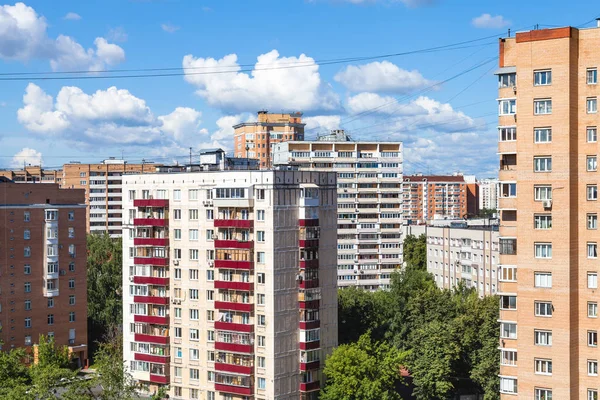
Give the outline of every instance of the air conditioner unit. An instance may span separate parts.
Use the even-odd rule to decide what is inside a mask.
[[[178,266],[179,264],[179,260],[174,260],[174,262],[173,262],[175,266]]]
[[[544,200],[542,203],[544,208],[547,209],[548,209],[552,208],[552,200]]]

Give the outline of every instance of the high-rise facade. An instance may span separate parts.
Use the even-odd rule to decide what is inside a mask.
[[[242,157],[259,160],[259,165],[261,169],[270,169],[273,163],[271,154],[274,144],[287,141],[304,140],[304,129],[305,125],[302,121],[302,113],[298,112],[294,113],[270,113],[266,111],[258,111],[257,122],[247,122],[238,124],[234,126],[234,153],[236,157]]]
[[[0,292],[0,339],[3,349],[23,347],[34,353],[32,346],[37,345],[40,335],[53,336],[57,345],[67,346],[77,362],[83,367],[87,358],[87,295],[86,266],[87,260],[85,222],[86,207],[83,190],[61,190],[57,184],[14,183],[0,177],[0,219],[1,267]]]
[[[478,182],[479,190],[479,209],[491,209],[498,210],[498,189],[499,183],[498,179],[493,179],[489,178],[487,179],[483,179]],[[506,194],[510,193],[505,191],[505,195]]]
[[[357,286],[370,290],[389,287],[391,273],[401,266],[402,260],[402,203],[401,188],[403,159],[401,142],[351,142],[343,131],[335,131],[330,135],[322,137],[318,141],[292,142],[280,143],[274,147],[274,163],[281,168],[286,166],[311,171],[336,171],[338,180],[337,187],[337,211],[338,283],[340,287]]]
[[[171,399],[316,399],[323,380],[321,372],[325,358],[337,344],[336,233],[336,177],[334,173],[290,171],[212,171],[208,172],[164,173],[124,176],[124,221],[127,231],[123,236],[124,338],[124,359],[136,380],[154,386],[169,384]]]
[[[500,295],[501,350],[500,388],[503,399],[518,397],[528,399],[597,399],[600,388],[598,377],[598,272],[597,247],[598,242],[597,165],[598,149],[597,132],[598,66],[600,59],[597,44],[600,39],[600,28],[582,29],[567,27],[517,33],[515,37],[500,39],[498,80],[500,184],[507,187],[509,196],[500,196],[501,224],[500,230],[501,272]]]

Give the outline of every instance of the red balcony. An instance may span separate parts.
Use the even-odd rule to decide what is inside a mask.
[[[233,373],[238,374],[248,375],[252,375],[253,371],[253,367],[250,367],[238,365],[228,364],[216,362],[215,365],[215,370],[217,371]]]
[[[300,365],[300,370],[302,371],[315,370],[319,369],[320,365],[320,361],[313,361],[315,362],[305,363],[301,362]]]
[[[318,309],[320,304],[320,301],[318,300],[313,300],[309,301],[299,301],[299,308],[302,309]]]
[[[300,260],[300,267],[301,269],[310,268],[318,268],[319,264],[319,260],[317,259],[313,259],[311,260]]]
[[[312,350],[320,348],[320,341],[314,341],[312,342],[300,342],[299,345],[300,350]]]
[[[314,279],[310,280],[303,280],[303,281],[299,283],[299,288],[306,289],[315,288],[319,287],[319,280],[317,279]]]
[[[169,304],[169,299],[168,297],[146,296],[134,296],[134,303],[143,303],[150,304],[165,305]]]
[[[225,384],[215,383],[215,390],[222,392],[236,394],[243,396],[250,396],[254,393],[252,388],[241,387],[228,385]]]
[[[150,374],[150,382],[164,385],[169,383],[169,377],[167,376],[165,376]]]
[[[169,199],[138,199],[134,200],[134,207],[148,207],[161,208],[168,207],[169,203]]]
[[[170,356],[162,356],[147,354],[139,353],[135,353],[133,358],[137,361],[143,361],[160,364],[165,364],[169,363],[170,359]]]
[[[245,324],[231,323],[219,321],[215,321],[214,326],[215,324],[215,329],[222,330],[237,332],[239,332],[250,333],[254,331],[254,325],[250,324]]]
[[[219,342],[215,342],[215,349],[230,352],[240,353],[253,354],[254,352],[254,345],[248,345],[231,343]]]
[[[319,240],[317,239],[313,239],[309,240],[299,240],[299,247],[304,248],[308,248],[319,247]]]
[[[254,246],[254,241],[248,241],[228,240],[215,240],[214,243],[214,247],[217,248],[224,248],[245,249],[252,249]]]
[[[169,259],[164,257],[135,257],[134,260],[134,264],[139,265],[149,265],[164,266],[168,266],[169,264]]]
[[[154,316],[138,315],[134,315],[134,322],[147,323],[151,324],[164,325],[169,325],[169,317]]]
[[[138,218],[134,219],[134,226],[149,226],[166,227],[168,224],[168,220],[163,218]]]
[[[315,226],[319,226],[319,220],[317,219],[299,219],[299,226],[310,227]]]
[[[137,342],[149,343],[162,344],[169,344],[169,336],[157,336],[145,334],[137,334],[137,332],[134,336],[134,340]]]
[[[169,285],[169,278],[156,277],[138,276],[134,276],[133,278],[133,282],[137,284],[148,284],[152,285],[165,286]]]
[[[303,392],[308,392],[318,390],[320,389],[320,382],[318,381],[313,381],[315,382],[304,383],[300,383],[300,385],[299,390]]]
[[[237,269],[250,270],[254,268],[254,262],[250,261],[245,261],[225,260],[214,260],[215,267],[218,268],[233,269]]]
[[[315,320],[317,321],[300,321],[299,324],[299,328],[305,330],[315,329],[320,327],[320,320]]]
[[[253,220],[230,219],[214,219],[214,227],[233,228],[252,228],[254,224]]]
[[[227,289],[231,290],[250,291],[254,291],[254,283],[248,282],[241,282],[221,281],[214,281],[214,289]]]
[[[250,303],[241,303],[231,302],[219,301],[215,301],[214,303],[214,307],[215,309],[226,310],[231,310],[247,312],[252,312],[254,308],[254,305]]]
[[[165,247],[169,245],[169,239],[167,238],[134,238],[134,245],[137,246],[150,246]]]

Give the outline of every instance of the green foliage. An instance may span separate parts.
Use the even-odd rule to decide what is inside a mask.
[[[412,235],[408,235],[403,242],[403,254],[404,260],[408,269],[415,269],[423,271],[426,271],[427,258],[426,257],[426,235],[423,234],[418,237]]]
[[[357,287],[350,287],[338,290],[338,325],[339,329],[338,342],[343,344],[357,341],[360,337],[368,331],[371,331],[371,335],[374,340],[379,340],[383,338],[387,329],[387,321],[390,315],[391,309],[389,306],[390,302],[390,293],[386,291],[369,292]]]
[[[400,371],[404,355],[397,349],[385,342],[373,342],[370,337],[371,333],[367,332],[359,338],[357,342],[339,346],[326,360],[324,372],[328,378],[327,385],[320,395],[320,400],[401,400],[400,395],[396,392],[396,387],[401,384]]]
[[[478,217],[483,218],[489,218],[493,217],[493,215],[497,213],[497,210],[495,209],[481,208],[478,214]]]

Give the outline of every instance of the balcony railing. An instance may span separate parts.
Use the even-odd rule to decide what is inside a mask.
[[[302,240],[303,239],[299,240],[299,247],[303,248],[307,248],[318,247],[319,245],[319,239],[312,239]]]
[[[214,309],[225,310],[232,310],[246,312],[252,312],[255,306],[251,303],[232,302],[220,301],[214,301]]]
[[[164,218],[135,218],[133,222],[134,226],[153,226],[164,227],[168,225],[168,219]]]
[[[148,246],[165,247],[169,245],[169,239],[167,238],[134,238],[134,245],[137,246]]]
[[[218,228],[220,227],[227,228],[252,228],[254,224],[254,221],[249,219],[248,220],[238,219],[214,219],[214,226]]]
[[[169,377],[160,375],[150,374],[150,382],[164,385],[169,383]]]
[[[250,354],[254,353],[254,346],[251,344],[241,344],[233,343],[219,342],[215,342],[215,349],[225,351],[239,353],[243,353]]]
[[[164,344],[169,344],[169,336],[160,336],[145,334],[140,334],[136,333],[134,336],[134,340],[137,342],[149,343]]]
[[[142,361],[160,364],[168,364],[170,360],[170,356],[168,355],[163,356],[150,354],[140,353],[135,353],[134,356],[134,360],[138,361]]]
[[[169,325],[169,316],[160,316],[138,315],[134,315],[134,322],[145,323],[163,325]]]
[[[254,241],[250,241],[228,240],[215,240],[214,245],[215,248],[225,248],[246,249],[250,249],[254,248]]]
[[[148,296],[134,296],[134,303],[142,303],[151,304],[164,305],[169,304],[169,299],[168,297]]]
[[[240,282],[228,281],[214,280],[214,289],[228,289],[233,290],[250,291],[254,290],[254,282]]]
[[[161,208],[168,207],[169,203],[169,199],[138,199],[134,200],[134,207],[148,207]]]
[[[318,390],[320,389],[320,382],[318,381],[313,381],[315,382],[301,383],[300,384],[299,390],[303,392],[306,392]]]
[[[232,364],[222,363],[217,361],[215,364],[215,370],[217,371],[228,372],[238,374],[248,375],[252,375],[253,371],[253,366],[245,366]]]
[[[252,324],[228,323],[230,322],[215,321],[215,329],[236,332],[240,332],[249,333],[254,331],[254,325]]]
[[[316,360],[318,361],[308,362],[301,362],[300,365],[300,370],[302,371],[315,370],[319,369],[320,365],[320,361]]]
[[[245,387],[235,386],[219,383],[215,383],[215,390],[226,393],[230,393],[239,395],[244,396],[250,396],[254,393],[252,387]]]
[[[168,266],[169,264],[169,259],[165,257],[134,257],[134,264],[139,265],[149,265],[164,266]]]
[[[300,262],[300,267],[301,269],[310,268],[318,268],[319,264],[319,260],[318,259],[304,260],[301,259]]]
[[[254,262],[250,261],[227,260],[214,260],[215,268],[236,269],[250,270],[254,268]]]
[[[167,277],[160,277],[138,276],[134,276],[133,278],[133,282],[137,284],[148,284],[153,285],[164,286],[169,285],[169,278]]]

